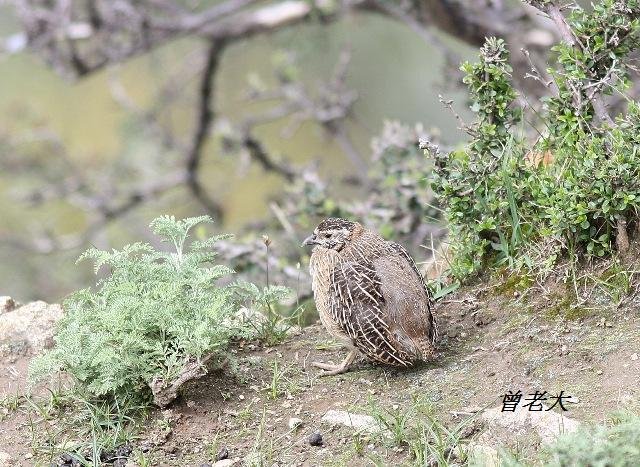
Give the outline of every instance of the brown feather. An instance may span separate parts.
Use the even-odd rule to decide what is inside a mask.
[[[331,232],[342,229],[340,239],[332,238],[314,248],[310,265],[315,300],[322,322],[332,335],[353,346],[369,359],[390,365],[407,366],[418,360],[428,359],[432,354],[436,333],[435,321],[431,309],[431,298],[425,283],[410,255],[400,244],[386,241],[376,233],[365,229],[360,224],[340,219],[329,219],[322,222],[315,233],[321,238],[324,231]]]

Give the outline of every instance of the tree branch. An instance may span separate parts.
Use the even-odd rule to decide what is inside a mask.
[[[542,7],[535,5],[540,9],[547,12],[547,13],[558,29],[558,31],[563,41],[572,46],[576,47],[576,39],[572,31],[558,5],[548,2]]]
[[[202,74],[199,91],[199,99],[195,130],[191,145],[186,158],[187,184],[193,194],[209,212],[212,215],[220,219],[223,215],[223,211],[220,205],[210,198],[199,180],[199,170],[201,163],[203,149],[214,119],[213,100],[215,76],[218,68],[220,57],[224,48],[224,42],[214,40],[210,44],[205,65]]]
[[[58,251],[68,250],[81,247],[91,242],[92,238],[107,225],[126,214],[141,204],[155,198],[164,193],[185,183],[186,179],[186,172],[180,171],[165,177],[151,184],[137,188],[129,193],[123,200],[118,203],[109,204],[107,200],[97,194],[89,199],[90,203],[85,208],[88,216],[93,217],[88,226],[81,234],[73,234],[57,236],[45,231],[33,235],[34,241],[27,241],[23,238],[6,236],[1,239],[17,248],[31,251],[35,251],[41,254],[48,254]]]
[[[582,49],[582,47],[572,31],[570,26],[561,11],[559,6],[553,2],[549,1],[530,0],[530,3],[537,8],[547,13],[555,25],[563,41],[575,49]],[[600,122],[613,126],[614,123],[607,110],[602,94],[599,90],[595,90],[587,94],[587,98],[591,103],[595,114]],[[573,89],[574,99],[574,104],[580,106],[583,100],[583,96],[582,92],[586,89],[577,87]]]
[[[228,1],[218,4],[205,11],[195,14],[188,14],[176,19],[160,19],[153,22],[154,27],[176,33],[183,34],[195,32],[224,17],[236,13],[245,7],[258,3],[262,0],[228,0]]]
[[[154,404],[162,408],[166,407],[178,397],[178,390],[188,381],[199,378],[207,374],[207,369],[206,364],[215,354],[208,354],[203,357],[196,359],[195,358],[185,363],[183,368],[173,381],[166,381],[162,378],[156,377],[148,384],[152,391]]]
[[[295,179],[296,173],[293,169],[285,164],[273,160],[260,141],[252,136],[250,133],[246,133],[241,143],[247,150],[252,158],[262,166],[264,170],[276,173],[280,175],[290,182]]]

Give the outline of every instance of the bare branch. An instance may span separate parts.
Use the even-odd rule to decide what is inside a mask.
[[[17,248],[45,254],[78,248],[91,243],[93,238],[107,225],[126,214],[143,203],[156,199],[161,195],[185,183],[187,177],[185,172],[176,172],[153,183],[142,186],[128,193],[124,200],[114,203],[96,194],[91,198],[92,204],[85,207],[90,220],[88,226],[81,234],[55,235],[48,231],[34,232],[32,236],[33,240],[27,242],[24,238],[10,237],[3,237],[3,241]]]
[[[250,133],[246,133],[241,143],[248,151],[251,157],[262,166],[263,169],[267,171],[277,173],[289,181],[293,181],[297,173],[290,167],[285,164],[273,160],[260,141],[252,136]]]
[[[452,58],[449,48],[427,29],[432,25],[473,45],[481,44],[486,35],[504,35],[514,21],[526,17],[522,7],[504,8],[493,1],[489,7],[484,0],[465,1],[453,0],[422,0],[413,2],[415,6],[410,12],[398,7],[391,1],[371,0],[285,0],[254,8],[261,0],[227,0],[199,13],[189,12],[177,2],[161,0],[95,0],[83,2],[36,0],[9,0],[16,8],[25,28],[27,42],[31,48],[40,51],[55,68],[81,76],[95,72],[110,64],[122,61],[189,34],[195,34],[228,43],[310,20],[335,21],[351,11],[371,11],[403,21],[427,41]],[[83,46],[76,49],[74,42],[81,40]]]
[[[236,40],[250,37],[255,35],[284,27],[302,21],[307,20],[313,11],[321,12],[315,9],[315,2],[292,0],[287,0],[255,10],[241,13],[206,28],[202,28],[201,32],[213,39],[224,40]]]
[[[223,213],[222,208],[208,196],[198,177],[198,172],[201,165],[203,148],[210,131],[214,116],[214,112],[212,103],[215,77],[221,54],[224,49],[224,43],[214,40],[209,46],[206,63],[202,74],[199,92],[199,99],[196,126],[191,145],[186,158],[187,184],[194,195],[213,216],[221,218]]]
[[[236,13],[246,7],[260,2],[260,0],[229,0],[226,2],[218,4],[203,12],[195,14],[188,14],[175,19],[164,19],[156,20],[153,25],[159,29],[164,29],[168,31],[184,34],[197,31],[214,22],[219,20],[224,17]],[[172,2],[167,3],[172,4]]]
[[[576,46],[576,38],[567,22],[562,13],[559,6],[553,3],[545,3],[545,8],[540,8],[547,11],[547,13],[557,27],[563,41],[572,46]]]

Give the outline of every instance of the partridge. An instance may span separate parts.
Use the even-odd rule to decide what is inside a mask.
[[[418,361],[427,360],[432,357],[437,333],[435,320],[431,310],[432,302],[428,289],[413,260],[404,247],[397,243],[384,240],[381,236],[358,223],[339,218],[329,218],[322,221],[302,245],[314,245],[310,261],[310,268],[314,298],[321,321],[330,334],[344,343],[350,349],[348,354],[339,366],[315,361],[312,365],[326,370],[325,375],[333,375],[347,371],[359,352],[370,361],[394,366],[407,367]]]

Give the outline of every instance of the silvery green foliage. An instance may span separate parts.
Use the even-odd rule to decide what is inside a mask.
[[[267,300],[281,296],[281,290],[249,290],[240,296],[235,285],[217,285],[217,281],[230,275],[233,271],[226,266],[214,264],[216,254],[213,248],[217,241],[228,236],[209,237],[205,240],[187,241],[195,225],[212,222],[208,216],[178,220],[169,216],[161,216],[149,224],[153,232],[172,246],[171,251],[157,251],[147,243],[134,243],[119,250],[105,251],[90,248],[78,260],[90,259],[94,261],[95,271],[106,270],[106,276],[98,282],[95,289],[84,289],[71,294],[64,302],[65,315],[57,331],[55,348],[32,363],[31,374],[35,379],[59,370],[71,373],[78,383],[95,396],[113,396],[117,398],[145,399],[150,396],[149,383],[155,379],[171,382],[184,370],[186,364],[210,355],[224,357],[231,338],[247,332],[235,318],[240,301],[255,292],[254,298]]]
[[[572,433],[561,435],[556,442],[544,449],[538,459],[525,462],[516,458],[508,452],[501,452],[500,465],[507,467],[522,467],[530,465],[541,465],[553,467],[602,466],[630,467],[640,465],[640,417],[627,412],[615,413],[609,424],[581,429]]]
[[[629,414],[619,414],[610,426],[602,426],[589,430],[581,430],[573,434],[562,436],[549,450],[550,458],[545,465],[564,467],[584,465],[599,466],[635,466],[640,464],[640,417]]]

